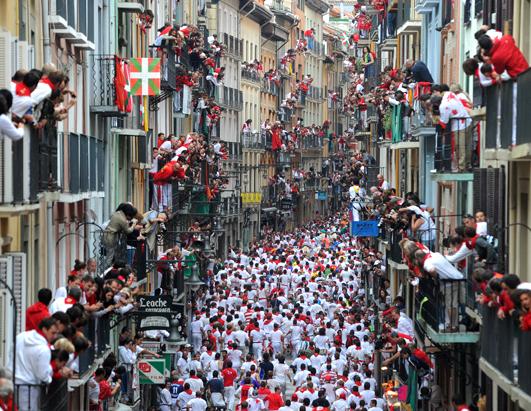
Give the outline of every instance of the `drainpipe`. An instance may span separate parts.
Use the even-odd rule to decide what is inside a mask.
[[[49,27],[49,0],[42,0],[42,15],[43,47],[43,63],[45,64],[51,62],[51,47]]]

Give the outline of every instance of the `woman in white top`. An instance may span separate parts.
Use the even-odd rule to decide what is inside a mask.
[[[24,136],[24,125],[20,122],[16,127],[11,120],[11,116],[9,114],[12,105],[13,97],[10,91],[6,89],[2,89],[0,92],[0,135],[4,136],[14,141],[21,140]]]

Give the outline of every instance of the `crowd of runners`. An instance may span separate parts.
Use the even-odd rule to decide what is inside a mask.
[[[382,256],[363,239],[350,236],[348,211],[325,220],[316,221],[291,233],[274,233],[252,245],[247,253],[232,251],[227,260],[217,268],[207,287],[198,294],[190,327],[190,343],[177,353],[171,379],[160,394],[163,410],[192,410],[221,409],[236,410],[357,410],[378,411],[387,410],[392,384],[382,384],[381,370],[375,369],[376,350],[382,352],[382,361],[397,366],[401,380],[406,384],[409,369],[425,368],[424,379],[429,375],[431,363],[427,355],[414,346],[413,322],[402,312],[403,302],[399,297],[394,301],[390,300],[389,282],[385,280]]]

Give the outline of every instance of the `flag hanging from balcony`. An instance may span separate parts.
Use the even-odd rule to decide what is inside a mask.
[[[130,61],[130,68],[131,94],[134,95],[151,96],[160,94],[160,83],[161,79],[160,68],[160,58],[133,58],[128,61]]]
[[[123,59],[117,56],[114,57],[115,63],[115,77],[114,81],[115,87],[115,103],[120,112],[128,113],[132,111],[132,97],[130,91],[130,79],[128,63]]]

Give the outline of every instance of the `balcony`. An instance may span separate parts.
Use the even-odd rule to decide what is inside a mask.
[[[475,343],[479,341],[480,335],[476,325],[470,320],[465,312],[465,308],[467,304],[467,295],[466,290],[469,285],[466,280],[441,280],[435,281],[430,278],[419,278],[419,292],[415,294],[415,302],[417,310],[416,325],[420,332],[424,334],[432,341],[437,344],[470,343]]]
[[[256,131],[250,132],[241,132],[241,139],[243,148],[252,149],[257,149],[262,150],[271,148],[272,140],[271,134],[264,131],[260,132]]]
[[[323,95],[322,90],[320,87],[312,86],[310,86],[308,92],[306,96],[308,98],[316,101],[320,101],[323,99]]]
[[[290,31],[289,27],[285,27],[272,20],[262,26],[261,35],[265,38],[271,41],[278,42],[285,42],[289,41]]]
[[[257,1],[240,0],[239,8],[242,15],[248,17],[256,22],[261,25],[266,23],[271,20],[273,16],[272,12],[265,7]]]
[[[437,173],[463,173],[479,166],[479,159],[480,154],[477,145],[478,138],[477,133],[478,129],[476,124],[470,119],[460,118],[453,118],[444,130],[440,125],[436,126],[435,147],[435,168]],[[466,122],[470,122],[470,125],[466,126]]]
[[[1,165],[0,198],[0,204],[18,204],[33,203],[38,201],[38,194],[45,191],[57,189],[57,130],[55,125],[48,125],[41,129],[36,129],[25,126],[25,138],[14,142],[8,139],[1,139],[0,144]]]
[[[262,84],[261,88],[262,92],[263,92],[277,96],[279,92],[279,88],[276,84],[276,83],[265,78],[262,79]]]
[[[307,47],[310,52],[314,55],[318,57],[320,57],[324,56],[324,53],[325,49],[324,45],[315,39],[311,39],[308,41],[308,45]]]
[[[243,92],[226,86],[216,87],[215,96],[215,101],[221,106],[225,108],[241,111],[243,106]]]
[[[485,148],[490,149],[506,149],[511,150],[511,158],[515,160],[531,158],[531,135],[529,131],[531,127],[531,121],[529,114],[531,107],[531,102],[528,96],[531,89],[531,70],[527,70],[518,76],[516,80],[510,80],[502,83],[500,87],[489,87],[485,89],[486,123]],[[516,99],[513,97],[516,92]]]
[[[322,0],[306,0],[305,2],[305,6],[310,8],[321,14],[322,14],[326,13],[329,9],[329,4]]]
[[[275,16],[277,24],[278,23],[282,26],[288,29],[296,22],[296,17],[293,13],[290,6],[288,1],[287,6],[283,0],[266,0],[265,3],[272,11]]]
[[[506,380],[509,387],[503,389],[508,392],[513,391],[523,391],[527,396],[531,395],[531,367],[529,367],[529,360],[531,357],[531,332],[522,332],[514,318],[509,317],[504,320],[497,319],[496,310],[483,306],[482,311],[481,350],[480,367],[489,374],[494,374],[498,380],[501,377]]]
[[[68,410],[68,380],[64,379],[54,380],[50,385],[38,385],[18,384],[15,386],[14,401],[20,410],[37,411],[43,410],[66,411]]]
[[[317,149],[321,150],[323,147],[323,138],[315,134],[309,134],[305,136],[302,136],[298,135],[297,138],[299,142],[299,146],[301,149],[308,150],[313,150]]]
[[[253,70],[242,69],[241,72],[241,76],[243,81],[247,81],[258,84],[259,85],[261,81],[261,78],[258,72]]]
[[[91,112],[104,117],[123,117],[128,113],[120,111],[116,104],[116,91],[115,87],[116,69],[116,61],[114,55],[98,55],[94,54],[90,56],[91,77],[90,110]]]
[[[95,34],[94,32],[93,11],[88,8],[92,6],[92,1],[88,0],[49,0],[49,25],[51,30],[54,35],[65,40],[76,48],[87,50],[95,50],[94,40]]]
[[[243,53],[243,41],[233,36],[226,33],[220,33],[219,38],[222,42],[225,47],[225,53],[231,56],[236,59],[241,60]]]
[[[439,4],[439,0],[417,0],[415,3],[415,9],[416,13],[423,14],[427,14],[432,12]]]
[[[219,214],[223,217],[227,218],[234,217],[238,217],[241,207],[241,197],[230,196],[232,197],[221,198],[221,202],[219,206]]]

